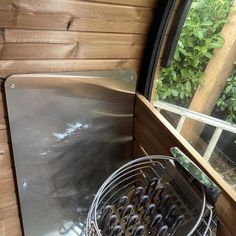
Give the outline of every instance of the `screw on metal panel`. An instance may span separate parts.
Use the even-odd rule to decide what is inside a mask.
[[[130,80],[133,80],[134,78],[134,76],[130,76]]]
[[[15,84],[11,84],[10,87],[11,88],[15,88]]]

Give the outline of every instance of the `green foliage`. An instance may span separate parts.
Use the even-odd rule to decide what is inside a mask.
[[[223,38],[220,36],[220,32],[223,26],[227,21],[227,16],[230,10],[231,4],[231,0],[194,0],[182,31],[174,57],[173,65],[169,68],[162,68],[156,83],[157,83],[157,96],[162,100],[170,102],[186,104],[190,100],[198,86],[203,83],[202,77],[203,77],[206,66],[213,54],[213,50],[222,46],[224,42]]]
[[[227,80],[227,82],[223,92],[217,103],[217,108],[221,110],[221,111],[225,111],[228,114],[227,119],[228,121],[232,122],[236,122],[236,67],[235,67],[232,74]]]

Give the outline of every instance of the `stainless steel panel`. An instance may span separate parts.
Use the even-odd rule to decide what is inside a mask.
[[[32,236],[80,235],[80,230],[86,217],[88,209],[94,196],[100,185],[116,168],[128,160],[131,156],[132,148],[133,116],[134,98],[136,83],[136,79],[134,71],[123,71],[91,72],[72,73],[15,75],[8,78],[5,85],[8,110],[16,171],[25,235]]]

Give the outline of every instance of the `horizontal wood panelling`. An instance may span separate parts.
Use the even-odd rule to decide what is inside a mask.
[[[22,235],[21,231],[20,220],[18,216],[16,216],[14,217],[7,218],[5,219],[0,221],[0,235],[3,236],[20,236]]]
[[[157,0],[85,0],[83,1],[99,2],[107,3],[118,4],[125,5],[138,6],[155,7],[157,4]]]
[[[143,46],[130,45],[98,44],[44,44],[36,43],[30,44],[24,43],[20,44],[10,43],[4,43],[0,53],[0,57],[3,59],[50,59],[88,59],[98,59],[105,58],[103,59],[112,58],[120,58],[141,59],[143,51]]]
[[[109,44],[111,45],[87,44],[79,44],[77,58],[97,58],[95,59],[102,58],[114,58],[112,59],[118,58],[137,59],[141,59],[143,52],[143,46],[137,45],[130,46],[122,45],[115,45]]]
[[[94,18],[73,18],[70,25],[68,30],[77,31],[82,31],[99,32],[103,32],[124,33],[130,33],[143,34],[147,34],[149,31],[151,20],[146,22],[144,21],[134,21],[130,20],[122,21],[122,17],[120,20],[92,19]]]
[[[55,13],[47,13],[49,14],[30,12],[26,13],[22,12],[2,11],[0,13],[0,27],[3,28],[39,29],[46,30],[63,30],[93,32],[101,32],[124,33],[147,34],[148,32],[151,20],[147,21],[123,20],[122,18],[109,20],[105,19],[87,18],[81,18],[73,17],[70,15]]]
[[[99,3],[83,1],[73,0],[22,0],[18,1],[6,0],[2,0],[0,6],[0,10],[6,10],[16,12],[35,12],[52,13],[69,14],[75,17],[84,18],[94,18],[110,20],[119,19],[125,20],[140,21],[145,21],[149,22],[153,16],[153,9],[151,8],[134,7],[128,6],[115,5]]]
[[[126,34],[116,34],[96,33],[80,32],[64,31],[66,32],[58,31],[40,30],[36,30],[6,29],[4,32],[4,36],[5,42],[10,43],[60,43],[64,44],[69,43],[81,43],[106,44],[129,45],[145,45],[146,38],[142,35]]]
[[[138,71],[140,63],[140,61],[138,60],[115,59],[105,60],[72,60],[67,60],[0,60],[0,77],[5,77],[9,76],[13,74],[25,73],[29,73],[58,72],[70,72],[88,70],[102,70],[117,69],[121,69],[132,68]],[[0,103],[0,110],[1,108],[1,101]]]
[[[91,70],[134,69],[139,73],[141,60],[157,0],[81,0],[0,0],[0,77],[4,79],[13,74],[28,73],[73,72]],[[15,170],[10,155],[9,147],[10,141],[8,136],[7,115],[5,103],[5,99],[0,97],[0,236],[21,236],[20,222],[18,217],[18,213],[13,173]],[[5,84],[1,83],[2,89]]]
[[[71,15],[61,14],[50,14],[27,12],[17,12],[0,10],[0,27],[3,28],[16,28],[37,29],[46,29],[63,30],[67,30],[68,24],[69,23],[71,19]]]
[[[74,58],[77,53],[77,45],[75,44],[3,44],[2,47],[0,54],[1,59],[52,59],[56,58],[60,59],[67,58]]]

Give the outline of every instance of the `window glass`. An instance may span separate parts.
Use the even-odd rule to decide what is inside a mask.
[[[179,39],[174,58],[173,64],[168,68],[157,68],[155,100],[155,105],[170,122],[196,149],[223,177],[236,190],[236,86],[236,5],[232,0],[194,0],[192,4]]]

